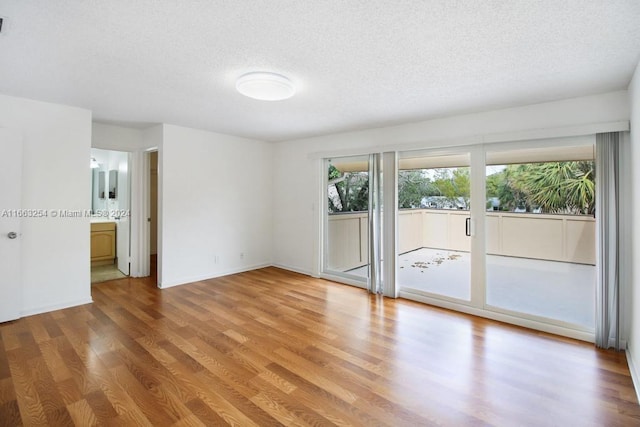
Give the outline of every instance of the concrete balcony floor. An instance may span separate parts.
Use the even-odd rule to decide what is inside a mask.
[[[570,263],[491,255],[487,255],[487,305],[517,312],[561,321],[576,325],[593,331],[595,323],[595,284],[596,266]],[[470,297],[470,253],[423,248],[399,255],[398,266],[398,279],[401,291],[414,291],[446,296],[468,301]],[[350,271],[351,274],[366,276],[368,269],[364,266]]]

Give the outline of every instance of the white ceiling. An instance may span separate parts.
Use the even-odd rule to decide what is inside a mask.
[[[640,58],[640,0],[505,0],[501,1],[401,0],[175,0],[1,0],[0,15],[6,19],[0,39],[0,93],[78,106],[93,110],[94,120],[139,126],[162,122],[271,141],[275,141],[421,120],[481,110],[493,109],[625,89]],[[278,102],[262,102],[243,97],[234,90],[235,79],[244,72],[261,70],[273,71],[288,75],[299,87],[296,97]]]

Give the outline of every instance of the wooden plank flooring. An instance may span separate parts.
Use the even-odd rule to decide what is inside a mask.
[[[0,325],[0,426],[72,425],[211,426],[332,425],[393,426],[450,425],[543,426],[547,425],[610,426],[640,425],[640,412],[624,353],[598,350],[591,345],[402,300],[380,299],[359,289],[272,268],[268,268],[159,291],[149,279],[125,279],[93,285],[93,304],[30,317]]]

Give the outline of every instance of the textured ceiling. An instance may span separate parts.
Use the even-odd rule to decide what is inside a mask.
[[[598,93],[626,88],[640,57],[640,0],[567,1],[563,0],[518,1],[305,0],[173,0],[1,0],[0,15],[6,19],[0,39],[0,93],[72,105],[93,110],[95,120],[139,126],[162,122],[273,141],[408,122],[474,111],[514,106]],[[270,70],[289,76],[299,88],[295,98],[276,102],[262,102],[240,96],[234,89],[235,79],[246,71]]]

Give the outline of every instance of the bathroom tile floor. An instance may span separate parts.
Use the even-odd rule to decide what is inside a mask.
[[[119,271],[116,264],[109,265],[92,267],[91,268],[91,284],[96,283],[128,277]]]

